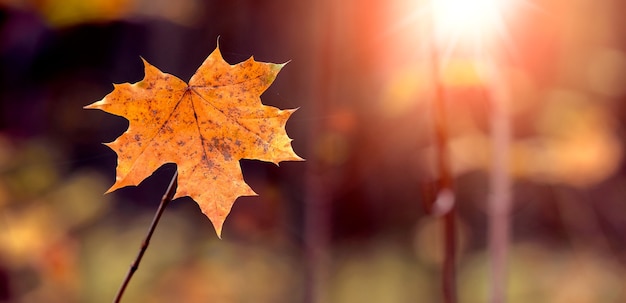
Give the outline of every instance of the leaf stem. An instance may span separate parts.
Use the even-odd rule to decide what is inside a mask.
[[[141,247],[135,259],[131,265],[113,301],[115,303],[119,303],[132,277],[138,268],[141,260],[148,247],[151,238],[163,212],[168,204],[173,198],[177,184],[177,180],[178,172],[176,171],[173,176],[166,191],[154,216],[146,236],[141,245]]]

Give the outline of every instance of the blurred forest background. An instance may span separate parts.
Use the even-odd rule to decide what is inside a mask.
[[[436,302],[440,300],[439,277],[441,254],[440,224],[423,210],[433,181],[432,79],[428,50],[431,40],[422,19],[406,22],[424,3],[417,0],[278,1],[18,0],[0,0],[0,302],[110,302],[138,249],[175,166],[167,164],[139,186],[102,194],[114,181],[116,154],[100,143],[114,141],[127,127],[126,119],[82,108],[112,91],[111,83],[136,82],[143,78],[142,57],[160,69],[187,81],[219,41],[224,58],[233,65],[253,55],[259,62],[290,62],[262,97],[263,103],[281,108],[300,108],[286,125],[296,152],[308,161],[275,164],[242,160],[244,178],[260,196],[239,198],[224,225],[223,240],[218,240],[210,223],[190,198],[175,200],[165,212],[148,251],[123,300],[130,302],[304,302],[314,294],[318,302]],[[623,163],[626,109],[626,30],[623,17],[626,1],[544,0],[518,11],[508,27],[510,60],[498,67],[510,85],[513,138],[510,155],[514,195],[509,293],[510,302],[626,302],[626,168]],[[488,174],[490,162],[489,105],[470,58],[451,54],[443,68],[443,78],[449,98],[450,144],[460,226],[459,287],[461,302],[486,302],[488,258],[486,254]]]

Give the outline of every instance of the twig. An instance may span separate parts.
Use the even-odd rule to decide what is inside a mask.
[[[137,270],[140,262],[148,246],[153,233],[159,221],[161,216],[165,209],[167,205],[172,199],[175,193],[175,190],[177,186],[177,180],[178,172],[176,171],[173,176],[167,189],[164,195],[161,200],[160,204],[157,211],[154,216],[151,224],[144,240],[142,244],[139,252],[130,267],[123,282],[122,283],[113,302],[115,303],[119,303],[127,286],[129,283],[133,275]]]

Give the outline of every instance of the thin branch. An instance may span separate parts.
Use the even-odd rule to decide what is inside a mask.
[[[113,302],[115,303],[119,303],[123,295],[125,290],[129,283],[133,275],[137,271],[140,262],[144,254],[148,247],[150,240],[159,221],[161,216],[165,209],[167,205],[172,199],[175,193],[175,190],[177,186],[177,180],[178,172],[176,171],[173,176],[167,189],[164,195],[161,200],[160,204],[157,211],[154,216],[151,224],[145,238],[137,255],[130,267],[123,282],[122,283]]]

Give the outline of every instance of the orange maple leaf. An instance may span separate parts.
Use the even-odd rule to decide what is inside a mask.
[[[137,185],[165,163],[176,163],[179,174],[177,191],[174,198],[188,196],[197,202],[203,212],[211,221],[220,237],[224,220],[229,213],[234,202],[240,196],[252,196],[256,194],[244,181],[239,162],[241,158],[261,160],[277,164],[284,160],[304,160],[295,154],[285,130],[286,121],[295,110],[283,110],[261,104],[260,96],[272,83],[284,64],[258,62],[252,58],[235,65],[229,65],[222,57],[218,46],[206,59],[187,84],[175,76],[162,72],[144,60],[145,76],[142,81],[135,83],[114,84],[114,90],[101,100],[84,107],[88,109],[98,109],[129,119],[129,129],[114,141],[106,144],[117,153],[116,182],[106,193],[126,186]]]

